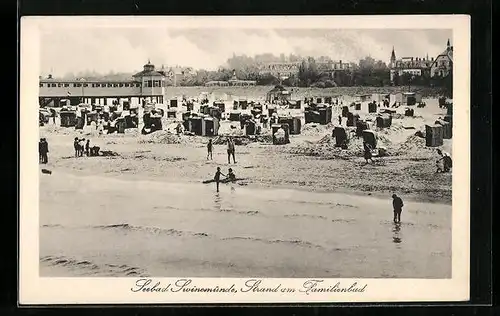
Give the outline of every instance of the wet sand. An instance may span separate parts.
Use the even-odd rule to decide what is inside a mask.
[[[451,205],[407,202],[402,217],[402,224],[393,224],[390,200],[331,193],[315,193],[286,189],[258,189],[230,184],[222,185],[218,194],[213,185],[116,179],[104,176],[79,176],[57,173],[41,177],[40,252],[42,276],[166,276],[215,277],[353,277],[446,278],[451,276]]]

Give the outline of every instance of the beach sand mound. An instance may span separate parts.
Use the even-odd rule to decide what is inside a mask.
[[[308,136],[316,136],[321,135],[326,133],[330,134],[334,127],[335,126],[331,123],[325,124],[327,125],[323,125],[316,123],[308,123],[302,126],[301,135]]]
[[[181,144],[182,140],[180,136],[172,134],[171,133],[166,131],[160,130],[161,131],[156,131],[147,135],[141,135],[139,140],[138,143],[142,143],[143,144],[147,143],[160,144]]]
[[[234,136],[232,137],[234,141],[235,145],[242,146],[248,145],[252,143],[271,143],[273,142],[272,135],[255,135],[249,136],[243,135],[245,136]],[[226,136],[216,136],[212,141],[214,145],[225,145],[227,144],[227,140]]]
[[[395,155],[408,156],[417,159],[429,159],[436,155],[435,154],[436,149],[431,147],[426,147],[426,143],[425,138],[420,137],[415,135],[412,135],[407,138],[405,142],[403,142],[395,152]]]

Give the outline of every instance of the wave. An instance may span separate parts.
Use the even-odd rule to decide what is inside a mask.
[[[50,266],[58,267],[62,267],[73,270],[77,270],[85,275],[98,276],[108,275],[109,276],[132,276],[145,277],[149,275],[142,269],[124,264],[120,265],[116,264],[100,264],[100,265],[88,260],[79,260],[62,256],[45,256],[40,258],[40,261]]]
[[[304,204],[313,205],[330,206],[331,208],[340,207],[358,208],[358,206],[353,205],[349,204],[335,203],[330,202],[312,201],[304,201],[298,200],[300,201],[290,201],[296,204]],[[285,203],[288,201],[278,200],[267,200],[267,202],[275,203],[279,203],[281,204],[285,202]]]
[[[60,228],[64,227],[60,224],[45,224],[40,227],[44,228]]]
[[[102,229],[113,229],[127,231],[135,231],[144,232],[161,235],[176,236],[180,237],[183,236],[208,237],[210,237],[209,234],[203,232],[199,232],[183,231],[170,228],[164,228],[144,226],[136,226],[125,223],[119,224],[113,224],[105,225],[91,226],[91,228]]]
[[[311,248],[325,250],[342,251],[340,250],[344,250],[340,248],[335,248],[327,249],[326,247],[309,242],[298,239],[286,240],[278,239],[270,240],[261,238],[253,237],[247,237],[233,236],[235,237],[230,237],[222,238],[222,240],[242,240],[255,241],[264,243],[269,244],[286,244],[290,245],[303,247],[307,248]]]
[[[218,239],[223,241],[234,240],[246,240],[266,243],[267,244],[285,244],[309,248],[327,250],[325,247],[298,239],[288,240],[274,239],[273,240],[255,237],[242,237],[238,236],[224,237],[220,237],[202,232],[183,231],[169,228],[148,227],[140,226],[135,226],[124,223],[122,224],[117,224],[94,226],[92,228],[103,229],[117,229],[127,231],[139,231],[170,236],[183,237],[187,236],[200,238],[207,238]],[[338,251],[343,249],[335,248],[331,250]]]
[[[293,214],[289,215],[284,215],[285,218],[297,218],[302,217],[306,218],[319,219],[327,220],[329,218],[320,215],[316,215],[302,214]]]

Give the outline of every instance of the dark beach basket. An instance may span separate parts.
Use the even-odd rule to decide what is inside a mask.
[[[425,126],[426,136],[426,146],[429,147],[437,147],[443,145],[443,126],[441,125],[427,125]]]
[[[335,140],[335,146],[337,147],[341,147],[346,141],[347,143],[347,134],[345,128],[341,127],[335,127],[333,134],[334,134]]]
[[[364,130],[362,133],[363,138],[363,142],[364,142],[371,146],[372,149],[375,149],[377,145],[377,136],[375,132],[370,130]]]

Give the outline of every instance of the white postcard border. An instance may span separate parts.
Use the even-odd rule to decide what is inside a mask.
[[[470,17],[462,15],[400,16],[341,16],[203,17],[92,17],[88,16],[44,17],[22,17],[20,28],[20,146],[20,202],[19,295],[19,304],[88,304],[203,303],[245,303],[358,302],[463,301],[469,300],[470,212],[470,187]],[[334,286],[338,282],[347,286],[356,282],[359,286],[367,285],[363,293],[306,293],[300,290],[309,279],[262,279],[262,286],[275,287],[281,284],[277,292],[261,293],[248,292],[226,293],[157,292],[131,292],[138,278],[65,278],[39,277],[39,216],[38,212],[39,194],[38,186],[39,172],[36,149],[38,138],[38,85],[40,41],[40,30],[55,27],[90,27],[130,27],[163,26],[171,28],[233,28],[277,28],[390,29],[452,29],[454,50],[454,85],[453,156],[454,160],[453,183],[452,245],[452,279],[322,279],[322,287]],[[192,278],[192,287],[229,287],[233,284],[238,291],[248,279],[218,278]],[[151,278],[153,283],[160,282],[161,286],[177,282],[185,277],[173,278]],[[287,288],[297,289],[292,293],[281,290]]]

